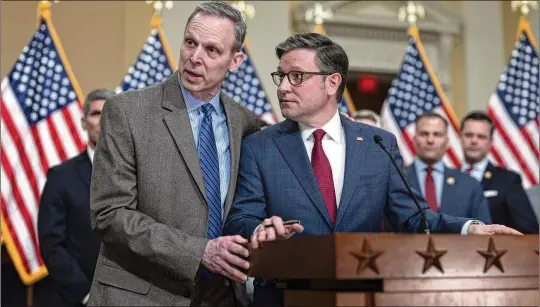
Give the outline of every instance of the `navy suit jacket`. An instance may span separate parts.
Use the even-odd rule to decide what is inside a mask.
[[[100,241],[97,235],[93,232],[90,222],[90,200],[89,196],[92,167],[87,151],[83,153],[61,164],[50,169],[47,174],[47,180],[41,198],[38,216],[38,230],[41,254],[49,273],[49,277],[61,299],[48,297],[54,301],[49,306],[77,306],[89,292],[100,247]]]
[[[240,163],[235,197],[224,228],[224,233],[231,235],[239,234],[246,238],[250,238],[256,227],[266,218],[279,215],[284,220],[299,219],[304,227],[304,232],[296,236],[328,235],[337,232],[381,232],[381,220],[385,214],[391,224],[408,232],[422,232],[421,217],[392,163],[379,146],[374,143],[373,136],[379,134],[399,166],[402,162],[394,135],[383,130],[347,120],[342,117],[341,121],[345,132],[346,144],[346,155],[344,183],[335,226],[331,222],[320,191],[297,123],[288,120],[246,137],[242,143]],[[426,215],[431,232],[459,233],[467,219],[453,217],[436,213],[430,209],[419,193],[415,192]],[[332,159],[331,153],[327,153],[329,159]]]
[[[487,199],[490,207],[493,223],[500,224],[513,228],[525,234],[539,234],[539,225],[529,200],[523,188],[521,176],[515,172],[494,166],[490,163],[488,163],[483,177],[482,184],[485,191],[493,190],[497,191],[497,195],[492,196],[488,195]],[[492,176],[485,176],[489,172]]]
[[[492,222],[488,204],[483,195],[483,190],[481,184],[469,175],[462,173],[457,170],[451,169],[445,166],[444,171],[443,190],[439,207],[440,212],[446,214],[459,217],[465,217],[479,220],[487,224],[491,224]],[[413,163],[405,168],[407,176],[412,188],[420,192],[420,185],[425,183],[420,183]],[[454,178],[452,184],[449,184],[448,177]]]

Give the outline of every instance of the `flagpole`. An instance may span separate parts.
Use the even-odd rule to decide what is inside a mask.
[[[161,42],[166,56],[170,66],[173,70],[177,68],[174,58],[170,49],[163,30],[162,25],[162,12],[164,8],[170,10],[174,5],[173,1],[146,1],[146,3],[152,5],[154,9],[154,13],[152,17],[151,24],[151,28],[157,30]]]
[[[521,15],[519,22],[517,31],[516,36],[516,41],[520,41],[522,33],[526,33],[525,34],[531,43],[532,46],[536,48],[536,40],[532,32],[527,16],[531,10],[535,10],[538,9],[538,1],[511,1],[511,8],[515,13],[518,9]]]

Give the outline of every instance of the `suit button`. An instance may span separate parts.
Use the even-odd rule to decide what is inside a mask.
[[[224,286],[226,287],[230,287],[231,284],[229,280],[225,279],[224,282]]]

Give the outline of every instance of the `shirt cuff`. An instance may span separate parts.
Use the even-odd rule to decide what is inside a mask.
[[[461,231],[461,235],[468,235],[468,229],[469,227],[472,223],[480,225],[484,225],[486,224],[481,221],[477,220],[468,220],[463,226]]]
[[[255,229],[252,234],[252,237],[256,232],[257,234],[257,232],[262,225],[263,227],[263,224],[259,224]]]
[[[84,305],[86,305],[89,299],[89,294],[88,294],[83,298],[82,303]]]

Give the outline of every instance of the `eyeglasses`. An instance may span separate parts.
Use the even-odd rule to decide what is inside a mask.
[[[271,73],[272,78],[274,82],[279,87],[286,75],[291,85],[299,85],[303,82],[305,75],[330,75],[333,73],[323,72],[309,72],[293,71],[288,72],[290,73],[276,72]]]

